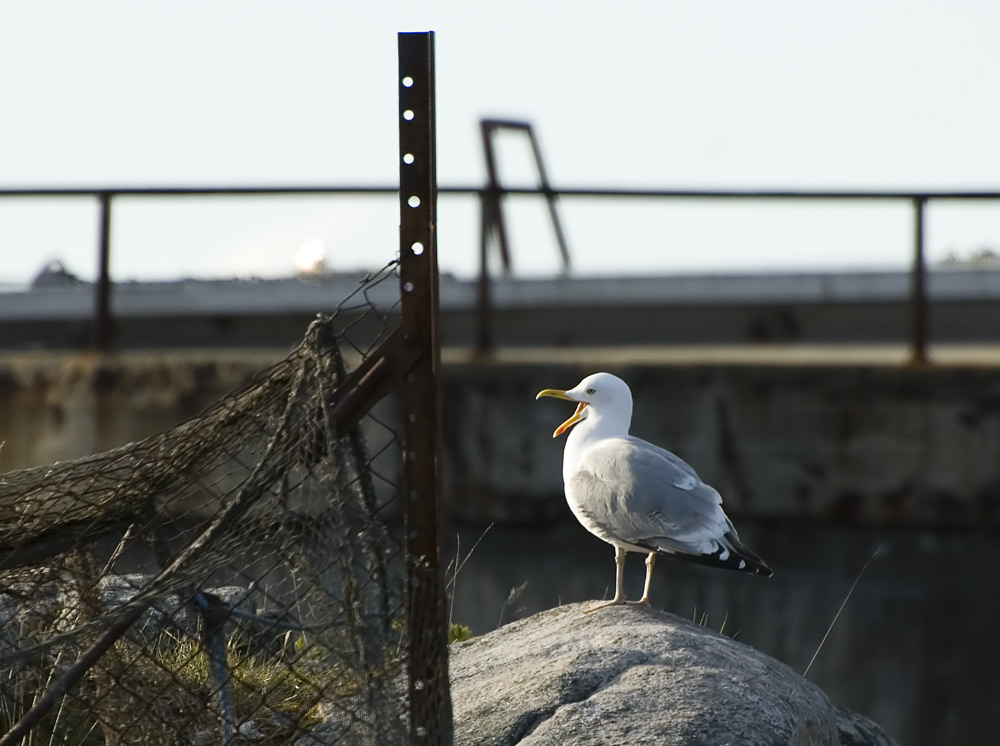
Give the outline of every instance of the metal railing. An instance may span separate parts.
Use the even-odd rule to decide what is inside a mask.
[[[651,198],[670,199],[830,201],[879,201],[907,202],[911,205],[914,225],[911,267],[909,356],[911,364],[921,365],[928,364],[928,307],[925,250],[925,215],[927,203],[931,201],[975,201],[1000,199],[1000,191],[909,191],[817,190],[709,190],[687,189],[617,189],[585,188],[543,189],[493,189],[492,194],[544,194],[549,197],[618,198]],[[487,351],[492,347],[490,331],[480,327],[480,350]],[[481,191],[483,201],[491,198],[491,189]],[[485,248],[482,275],[487,276]],[[488,321],[490,315],[488,309],[483,317]]]
[[[477,344],[478,351],[487,352],[492,348],[489,258],[489,247],[492,235],[501,239],[499,249],[505,270],[510,267],[502,203],[504,197],[512,195],[543,195],[548,201],[565,268],[569,267],[569,254],[554,207],[555,198],[695,200],[853,201],[903,202],[911,205],[914,225],[911,266],[909,347],[911,360],[915,365],[928,363],[928,306],[925,252],[925,212],[929,202],[1000,200],[1000,191],[884,191],[844,190],[745,190],[558,188],[549,187],[543,169],[538,169],[542,186],[535,188],[506,188],[500,185],[494,166],[484,187],[464,186],[439,187],[438,194],[477,196],[481,203],[482,228],[481,233]],[[96,197],[100,210],[98,247],[99,269],[94,291],[94,309],[90,334],[91,346],[97,350],[107,349],[110,343],[110,240],[113,199],[120,197],[159,197],[285,195],[398,195],[397,186],[304,186],[252,187],[183,187],[55,188],[0,189],[0,197]],[[488,141],[487,126],[524,127],[523,123],[507,123],[488,120],[484,125],[484,141]]]

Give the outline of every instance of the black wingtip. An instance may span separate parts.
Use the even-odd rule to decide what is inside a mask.
[[[700,555],[680,553],[675,555],[696,563],[724,569],[755,574],[765,578],[773,575],[772,569],[755,553],[740,542],[735,532],[727,532],[719,544],[719,549],[713,553]]]
[[[756,574],[766,578],[773,576],[773,570],[768,566],[762,563],[759,568],[755,570]]]
[[[773,573],[772,569],[752,553],[737,553],[731,549],[727,551],[721,550],[715,553],[699,555],[676,552],[665,552],[682,559],[711,567],[755,574],[764,577],[771,577]]]
[[[736,559],[736,566],[734,569],[751,572],[765,578],[773,576],[773,571],[758,555],[741,543],[735,532],[730,532],[725,535],[725,539],[729,542],[733,557],[731,559]]]

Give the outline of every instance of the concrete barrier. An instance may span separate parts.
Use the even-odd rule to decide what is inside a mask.
[[[492,306],[491,331],[496,346],[564,347],[614,345],[788,343],[903,343],[909,339],[912,314],[908,271],[577,278],[494,278],[491,287]],[[294,345],[317,311],[330,310],[358,286],[359,276],[336,276],[314,280],[196,281],[115,284],[112,294],[112,349],[282,347]],[[82,349],[87,345],[94,304],[92,287],[84,285],[55,286],[0,293],[0,349]],[[1000,342],[994,315],[1000,295],[1000,269],[934,270],[927,275],[928,331],[933,342]],[[477,282],[443,276],[440,287],[442,344],[458,347],[474,345],[477,339]],[[395,314],[399,293],[393,282],[372,289],[368,299],[387,315]]]
[[[678,453],[723,494],[728,510],[735,515],[830,519],[878,524],[949,526],[996,525],[1000,520],[1000,367],[957,365],[917,368],[881,363],[834,364],[724,360],[705,363],[664,354],[643,356],[618,349],[543,355],[538,352],[479,361],[446,352],[442,389],[447,505],[452,516],[467,521],[537,521],[561,514],[561,441],[550,438],[553,428],[569,414],[567,403],[533,400],[540,388],[571,387],[585,374],[604,368],[629,381],[636,401],[632,432]],[[69,354],[6,355],[0,363],[0,470],[10,470],[83,456],[158,432],[193,415],[282,355],[274,351],[130,353],[104,357]]]
[[[444,383],[446,453],[455,509],[491,519],[542,517],[550,508],[552,492],[559,493],[562,441],[551,441],[551,430],[571,412],[571,405],[533,401],[534,393],[545,387],[570,388],[586,373],[606,368],[631,383],[635,402],[632,433],[675,451],[695,467],[704,479],[718,488],[733,513],[765,517],[799,517],[896,524],[959,525],[996,524],[1000,513],[1000,370],[968,367],[909,368],[902,366],[862,365],[837,366],[604,364],[596,361],[588,365],[469,365],[449,368]]]

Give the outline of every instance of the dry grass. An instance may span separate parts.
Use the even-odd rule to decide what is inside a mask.
[[[60,745],[68,746],[129,745],[155,746],[182,743],[219,743],[223,740],[219,700],[220,685],[213,673],[211,663],[199,641],[162,632],[151,645],[120,639],[79,685],[33,730],[23,746]],[[332,650],[299,637],[289,640],[285,652],[267,657],[251,653],[237,640],[230,640],[226,647],[230,716],[236,742],[267,746],[289,743],[321,720],[321,706],[359,693],[362,679],[338,658]],[[5,732],[44,694],[78,652],[65,650],[54,657],[11,671],[0,683],[0,732]],[[390,663],[384,675],[393,673]]]

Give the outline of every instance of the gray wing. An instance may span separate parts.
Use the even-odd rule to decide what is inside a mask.
[[[673,454],[635,437],[602,440],[585,453],[581,470],[566,484],[567,494],[579,517],[594,533],[639,547],[675,553],[700,555],[718,552],[721,538],[733,528],[721,507],[721,498],[716,490],[703,483],[691,467]]]
[[[698,476],[693,467],[676,455],[669,451],[653,444],[633,436],[627,436],[623,439],[634,444],[638,449],[651,452],[657,454],[674,466],[681,472],[694,478],[697,484],[702,484],[701,480]]]

